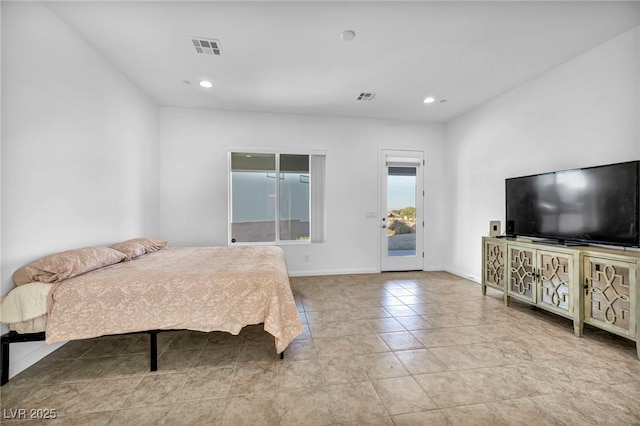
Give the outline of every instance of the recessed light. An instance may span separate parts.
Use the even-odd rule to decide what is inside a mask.
[[[214,85],[209,81],[205,80],[203,80],[199,82],[199,85],[204,88],[210,88]]]
[[[356,34],[355,33],[353,30],[344,30],[340,35],[341,38],[345,41],[350,41],[354,39]]]
[[[431,96],[429,96],[424,99],[424,103],[429,104],[435,102],[435,98]]]

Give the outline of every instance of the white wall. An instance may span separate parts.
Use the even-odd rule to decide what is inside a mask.
[[[543,75],[452,121],[446,125],[449,202],[448,207],[452,220],[450,225],[452,237],[449,270],[478,280],[481,274],[481,236],[488,235],[488,222],[493,219],[502,220],[503,231],[505,224],[504,178],[577,167],[581,167],[640,159],[640,110],[639,31],[637,27]]]
[[[442,249],[447,240],[446,230],[441,226],[445,216],[443,125],[391,121],[216,111],[194,109],[160,108],[161,175],[160,180],[160,234],[174,246],[197,245],[227,245],[228,152],[234,148],[245,147],[298,150],[325,150],[327,154],[326,166],[327,242],[323,244],[284,246],[291,275],[363,272],[380,271],[379,240],[380,236],[379,219],[365,218],[367,212],[378,212],[378,157],[380,148],[407,148],[424,150],[427,163],[425,185],[428,194],[426,216],[429,226],[426,230],[426,268],[438,268],[445,264],[445,254]]]
[[[53,252],[90,245],[101,245],[141,235],[154,235],[157,190],[154,175],[157,158],[158,107],[108,61],[98,54],[43,4],[28,2],[2,2],[2,132],[1,291],[4,296],[14,285],[10,277],[14,270],[26,263]],[[40,343],[12,345],[11,376],[52,349]]]

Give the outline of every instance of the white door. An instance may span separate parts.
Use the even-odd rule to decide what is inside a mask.
[[[424,195],[423,182],[424,155],[422,151],[381,150],[381,180],[380,189],[381,209],[380,213],[381,253],[381,271],[400,271],[423,270],[423,233],[424,229],[423,216]]]

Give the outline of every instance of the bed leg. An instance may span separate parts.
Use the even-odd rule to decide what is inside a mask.
[[[32,333],[20,334],[15,331],[10,331],[0,336],[1,354],[1,365],[2,369],[0,375],[0,386],[6,384],[9,380],[9,348],[11,343],[44,341],[46,340],[46,336],[45,332]]]
[[[10,342],[8,333],[1,336],[1,350],[2,362],[1,360],[0,386],[5,385],[9,380],[9,354]]]
[[[284,351],[280,353],[280,358],[281,360],[284,359]]]
[[[157,371],[158,367],[157,350],[157,340],[158,330],[148,332],[150,335],[150,371]]]

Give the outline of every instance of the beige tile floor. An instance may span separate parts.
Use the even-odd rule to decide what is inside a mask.
[[[4,424],[127,425],[327,425],[640,425],[640,365],[632,342],[586,326],[584,338],[574,337],[570,321],[517,302],[504,308],[500,293],[491,290],[483,298],[479,285],[447,273],[423,272],[292,278],[292,288],[306,332],[287,349],[284,361],[276,357],[272,338],[257,326],[246,327],[238,337],[223,333],[169,332],[159,334],[159,372],[148,373],[147,335],[132,335],[71,342],[12,379],[1,391]],[[8,421],[15,409],[56,409],[57,419],[43,421]]]

